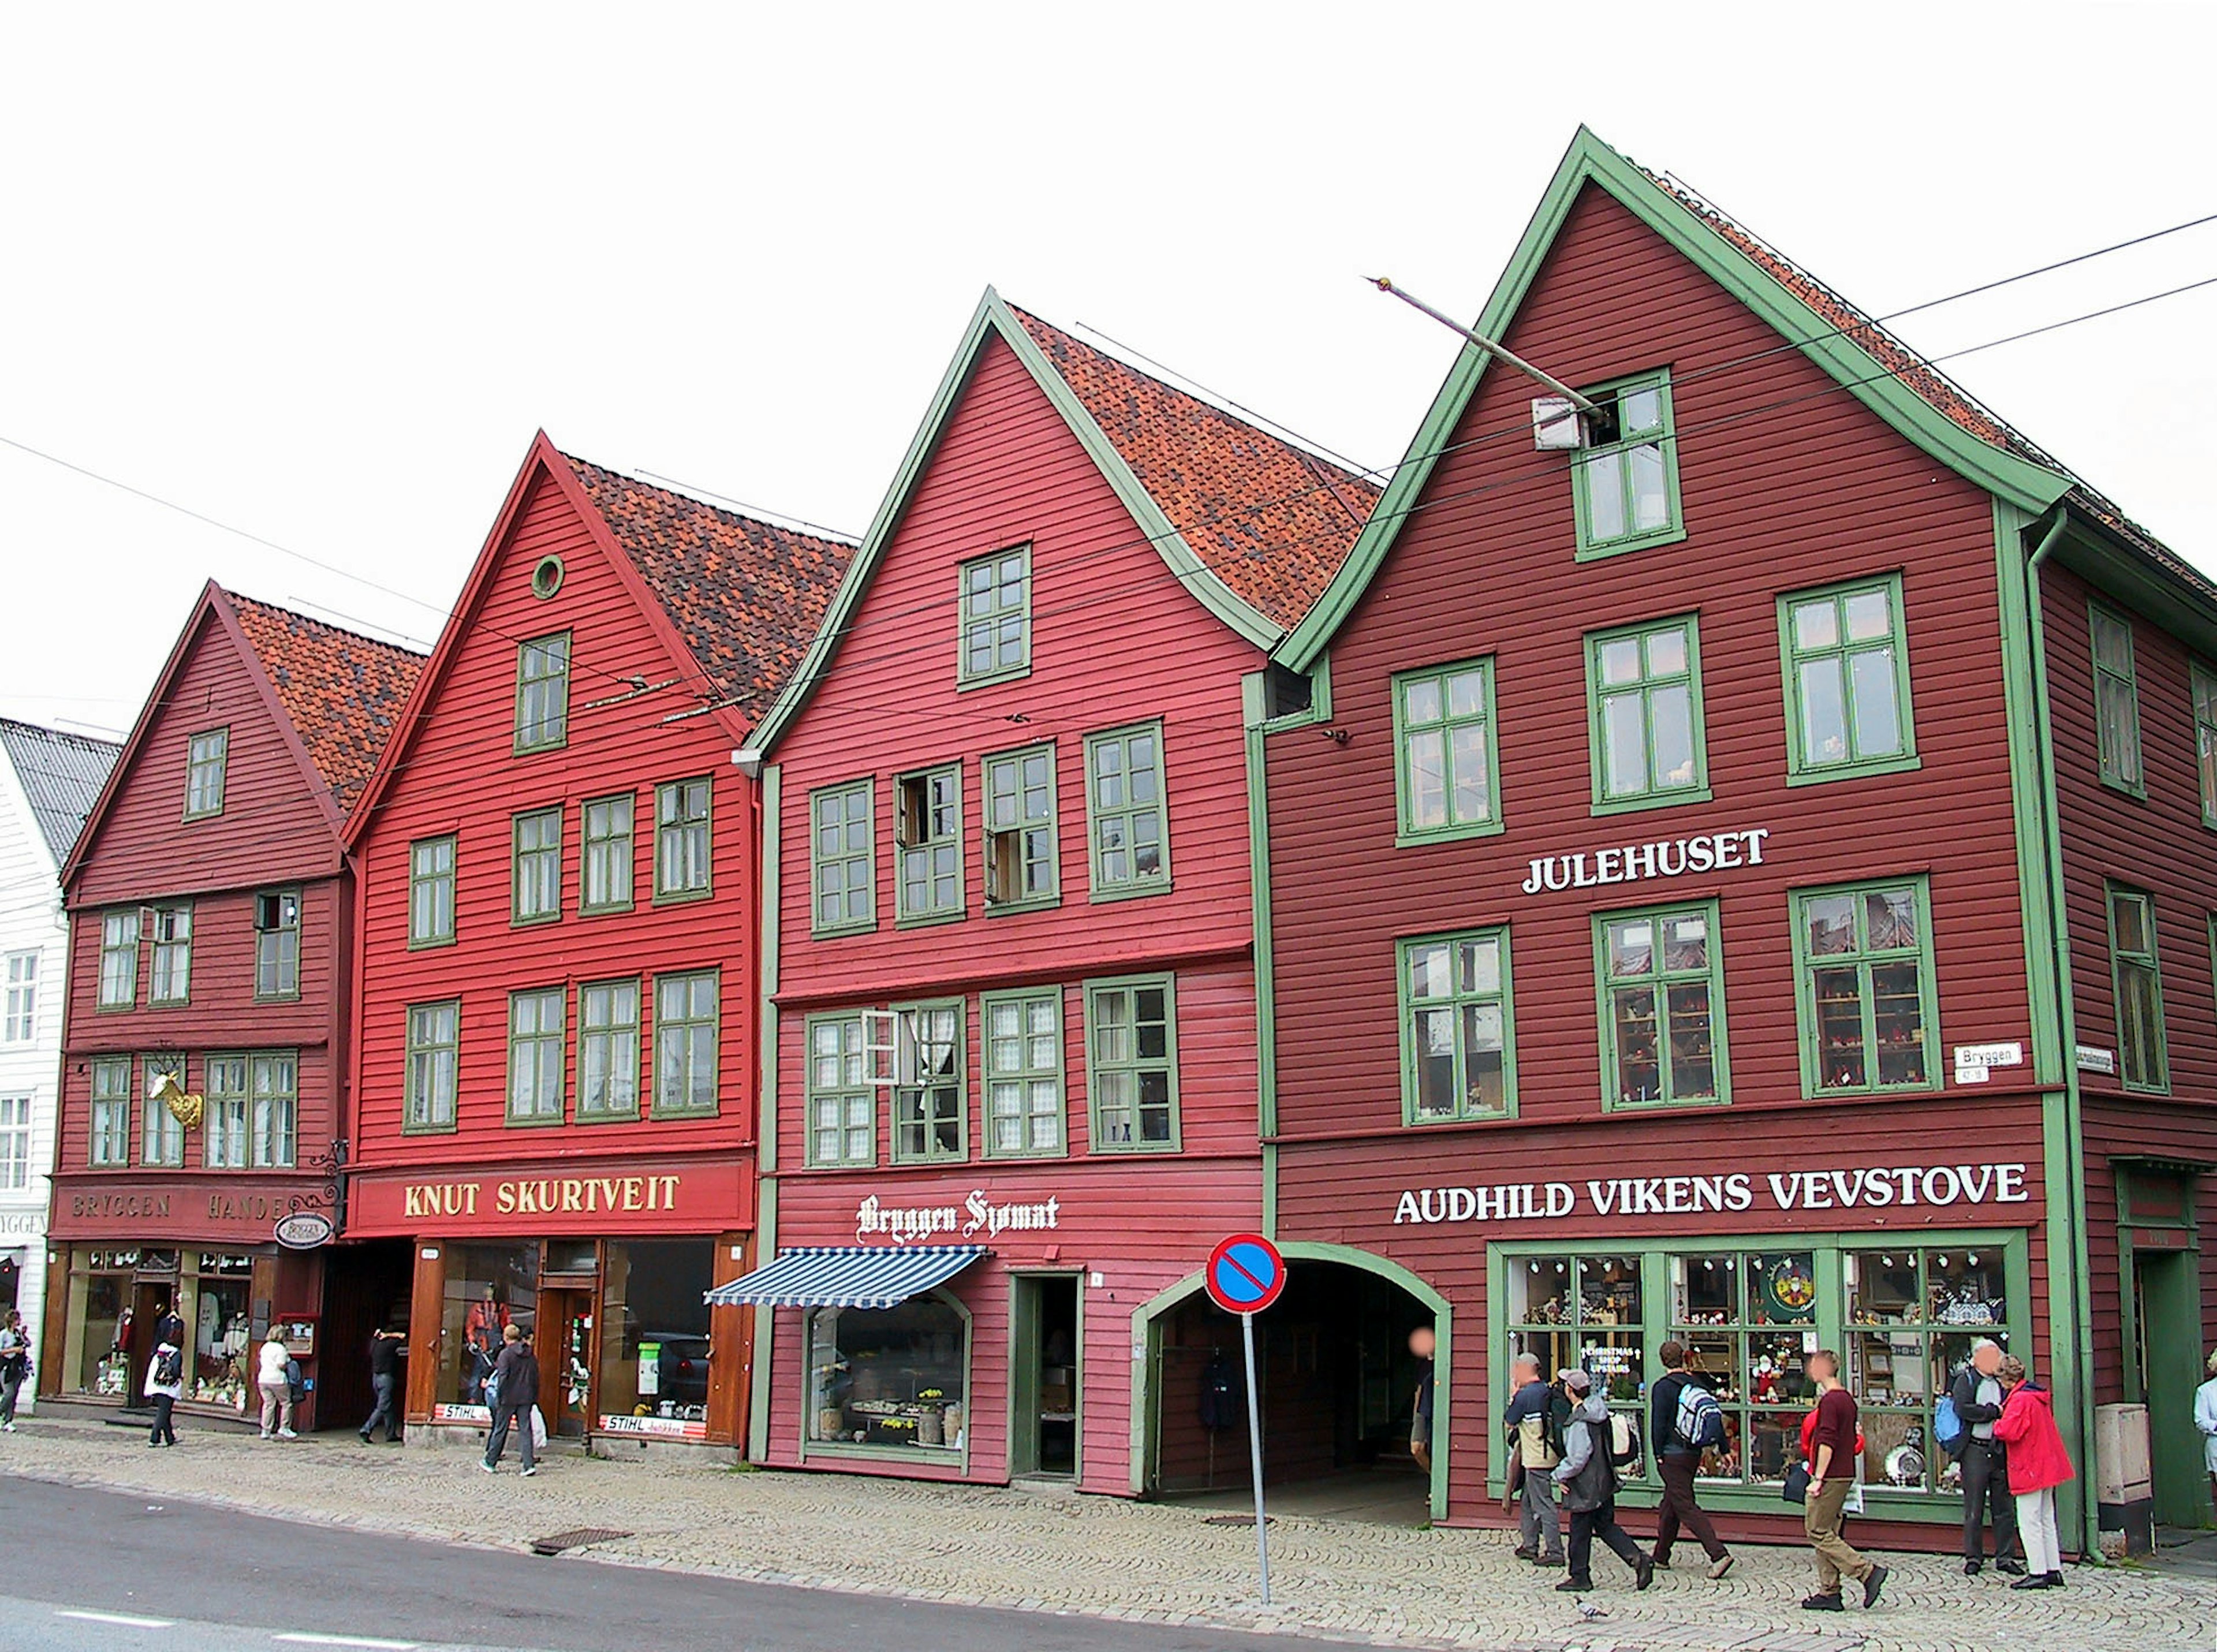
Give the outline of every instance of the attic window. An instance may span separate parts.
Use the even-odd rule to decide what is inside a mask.
[[[1584,417],[1586,444],[1572,463],[1578,556],[1606,555],[1671,541],[1683,537],[1679,509],[1676,441],[1668,372],[1654,372],[1589,389],[1584,393],[1596,405]]]
[[[560,557],[550,554],[540,559],[532,572],[531,585],[534,597],[543,600],[553,597],[561,588],[565,573],[565,566]]]

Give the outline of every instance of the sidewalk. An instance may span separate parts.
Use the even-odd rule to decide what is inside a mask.
[[[0,1441],[0,1470],[30,1477],[211,1503],[289,1519],[510,1549],[586,1528],[621,1533],[567,1550],[608,1562],[887,1596],[1276,1632],[1393,1647],[1483,1649],[1485,1652],[1939,1652],[2144,1651],[2196,1643],[2217,1618],[2217,1581],[2130,1568],[2072,1568],[2067,1591],[2014,1593],[1997,1574],[1966,1580],[1958,1562],[1931,1556],[1888,1556],[1896,1572],[1877,1611],[1819,1616],[1797,1609],[1812,1575],[1798,1550],[1743,1549],[1731,1578],[1711,1585],[1683,1546],[1683,1566],[1639,1596],[1615,1558],[1597,1554],[1591,1620],[1543,1574],[1513,1560],[1507,1533],[1396,1529],[1310,1518],[1272,1521],[1273,1607],[1256,1603],[1252,1528],[1213,1525],[1200,1509],[910,1482],[690,1466],[664,1456],[627,1462],[558,1456],[534,1479],[480,1474],[472,1453],[358,1445],[350,1433],[271,1445],[207,1431],[182,1431],[178,1449],[151,1452],[138,1432],[40,1417]]]

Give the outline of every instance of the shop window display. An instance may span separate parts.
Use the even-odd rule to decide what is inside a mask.
[[[508,1325],[516,1324],[527,1334],[534,1331],[537,1304],[538,1246],[452,1245],[446,1247],[447,1270],[442,1319],[443,1335],[434,1414],[437,1420],[478,1421],[489,1419],[484,1389]]]
[[[2008,1297],[2001,1247],[1972,1244],[1929,1247],[1858,1248],[1843,1257],[1848,1318],[1847,1378],[1862,1404],[1866,1447],[1863,1477],[1870,1483],[1911,1490],[1959,1490],[1961,1469],[1932,1447],[1932,1413],[1938,1399],[1969,1360],[1973,1343],[1983,1337],[2009,1346]]]
[[[75,1389],[81,1392],[117,1399],[129,1397],[129,1364],[127,1352],[132,1332],[132,1276],[127,1272],[92,1271],[84,1280],[84,1308],[71,1316],[79,1341],[73,1374]],[[92,1253],[89,1263],[96,1270],[105,1265],[129,1265],[119,1259],[127,1256],[135,1264],[135,1253]]]
[[[821,1309],[809,1315],[806,1339],[809,1378],[808,1438],[812,1444],[848,1445],[902,1452],[916,1450],[959,1451],[964,1445],[968,1318],[951,1300],[936,1296],[911,1300],[890,1309]]]
[[[250,1316],[252,1256],[222,1253],[198,1253],[197,1304],[194,1319],[194,1362],[188,1397],[197,1402],[245,1411],[253,1389],[252,1353],[254,1344]]]
[[[598,1427],[603,1432],[687,1439],[706,1439],[710,1360],[710,1312],[703,1298],[713,1282],[714,1245],[707,1240],[608,1244],[603,1280]]]
[[[1615,1408],[1638,1409],[1646,1369],[1640,1257],[1634,1255],[1537,1256],[1510,1262],[1507,1278],[1511,1354],[1529,1352],[1538,1358],[1547,1377],[1573,1367],[1585,1369]]]
[[[1818,1293],[1813,1256],[1808,1252],[1711,1253],[1670,1255],[1670,1335],[1688,1346],[1693,1366],[1704,1377],[1725,1413],[1726,1439],[1722,1448],[1705,1454],[1701,1472],[1707,1478],[1757,1484],[1780,1483],[1798,1451],[1799,1428],[1816,1395],[1802,1364],[1815,1327]]]

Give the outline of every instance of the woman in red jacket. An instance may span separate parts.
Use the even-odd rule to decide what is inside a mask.
[[[2018,1528],[2027,1562],[2027,1575],[2010,1586],[2022,1590],[2063,1587],[2054,1489],[2076,1476],[2053,1415],[2051,1392],[2029,1381],[2023,1363],[2013,1356],[2004,1358],[1998,1374],[2007,1391],[2001,1416],[1993,1426],[1996,1438],[2007,1443],[2008,1483],[2016,1500]]]

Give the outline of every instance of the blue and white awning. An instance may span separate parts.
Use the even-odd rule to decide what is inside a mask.
[[[812,1247],[792,1248],[750,1274],[708,1291],[705,1299],[711,1306],[892,1308],[942,1284],[988,1253],[983,1246],[942,1247]]]

